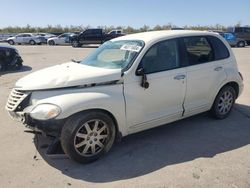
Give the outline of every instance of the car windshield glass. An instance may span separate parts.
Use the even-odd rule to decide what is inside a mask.
[[[102,45],[86,58],[85,59],[81,61],[81,64],[92,66],[105,68],[112,69],[122,69],[128,66],[139,53],[144,45],[144,41],[132,40],[122,40],[120,41],[109,41],[105,43]]]

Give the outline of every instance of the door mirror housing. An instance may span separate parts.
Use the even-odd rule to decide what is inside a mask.
[[[142,76],[141,87],[145,88],[146,90],[149,86],[149,84],[147,80],[147,76],[146,76],[144,68],[139,68],[138,70],[137,68],[136,75],[138,76]]]

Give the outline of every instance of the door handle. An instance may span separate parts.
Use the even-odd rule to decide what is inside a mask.
[[[222,69],[221,65],[220,67],[217,67],[213,70],[216,71],[221,71]]]
[[[176,80],[180,80],[185,79],[186,76],[184,75],[178,75],[173,78]]]

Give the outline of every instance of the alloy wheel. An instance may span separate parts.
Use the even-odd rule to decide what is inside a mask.
[[[83,124],[77,131],[74,140],[74,147],[75,149],[80,155],[89,157],[97,154],[102,151],[105,146],[107,140],[109,136],[109,130],[107,125],[104,121],[97,119],[93,120],[91,120]]]
[[[234,99],[233,94],[229,91],[225,91],[221,96],[219,100],[218,106],[218,110],[220,114],[224,115],[228,113],[231,109],[233,105]]]

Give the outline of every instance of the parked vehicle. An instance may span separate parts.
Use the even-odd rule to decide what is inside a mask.
[[[79,47],[85,44],[101,44],[107,41],[120,36],[122,36],[125,34],[114,32],[116,31],[107,34],[101,29],[88,29],[73,37],[72,38],[72,46],[75,47]]]
[[[245,47],[247,44],[247,42],[243,39],[236,37],[236,35],[232,33],[226,32],[219,32],[220,35],[227,40],[227,42],[231,45],[229,46],[236,47]]]
[[[48,39],[47,42],[50,45],[63,45],[70,44],[73,36],[77,34],[71,33],[64,33],[58,36],[53,37]]]
[[[237,68],[236,60],[230,47],[223,37],[213,32],[180,31],[159,31],[133,34],[114,39],[103,44],[86,58],[79,63],[70,62],[58,65],[35,72],[18,80],[7,101],[6,108],[12,118],[21,121],[32,129],[42,131],[58,138],[65,153],[72,159],[81,163],[87,163],[96,160],[111,149],[115,139],[131,134],[178,120],[209,110],[217,119],[225,119],[230,113],[236,99],[241,93],[243,89],[243,79]],[[18,97],[13,101],[14,96]]]
[[[241,38],[247,41],[248,44],[250,44],[250,27],[229,27],[228,30],[228,32],[234,33],[236,36],[236,37]]]
[[[43,37],[45,40],[42,42],[47,43],[47,41],[49,38],[56,37],[56,35],[49,33],[37,33],[37,35]]]
[[[19,44],[31,44],[29,45],[41,44],[43,41],[44,40],[43,37],[34,35],[35,34],[29,33],[21,33],[23,34],[19,34],[13,37],[8,38],[7,41],[10,45]]]
[[[0,72],[8,70],[17,70],[21,69],[23,60],[22,59],[17,50],[14,48],[13,47],[0,45]]]
[[[125,35],[122,30],[112,30],[107,34],[112,35]]]

